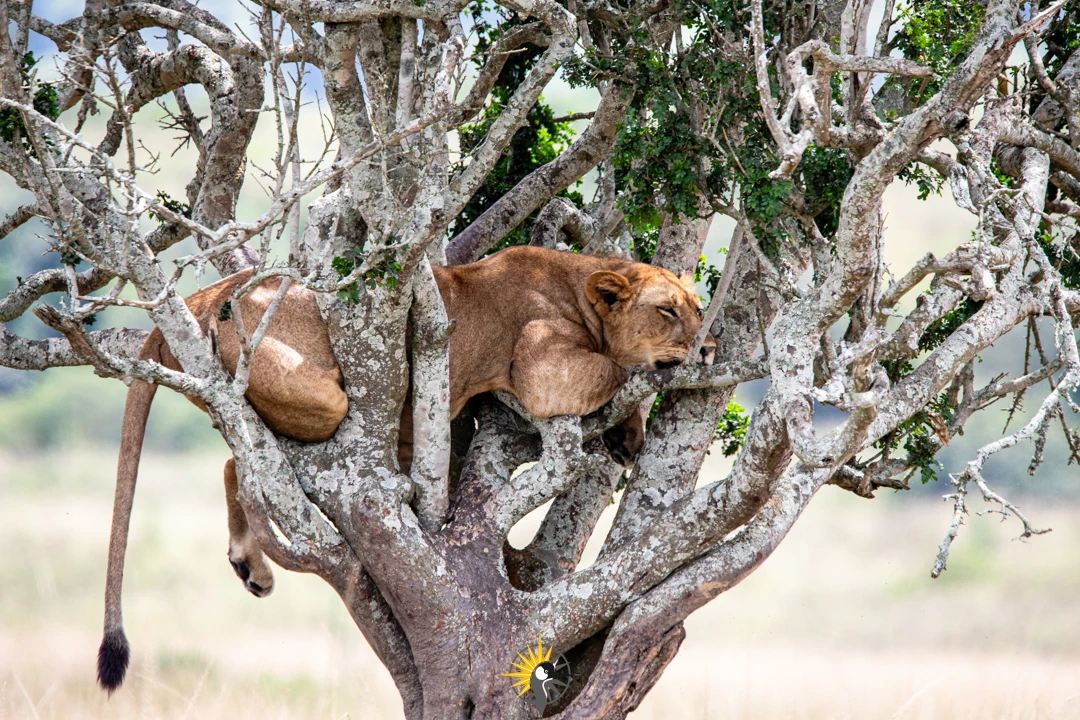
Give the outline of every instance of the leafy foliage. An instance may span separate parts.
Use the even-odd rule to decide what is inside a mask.
[[[636,53],[638,61],[627,67],[633,72],[637,90],[612,156],[616,185],[625,192],[620,193],[620,206],[632,227],[642,230],[657,225],[660,211],[676,217],[696,216],[698,211],[697,188],[708,180],[704,158],[709,156],[710,150],[703,139],[694,132],[686,104],[681,100],[671,71],[660,52],[641,50]],[[718,176],[711,179],[725,190],[729,179]]]
[[[339,279],[343,279],[351,274],[355,268],[355,261],[347,259],[343,257],[338,256],[332,259],[332,268],[338,273]],[[360,297],[360,290],[358,284],[354,282],[338,292],[337,295],[343,301],[353,304],[358,304]]]
[[[1049,29],[1041,38],[1047,49],[1046,54],[1043,59],[1048,74],[1051,78],[1055,78],[1066,62],[1080,47],[1080,7],[1075,3],[1068,3],[1062,9],[1061,13],[1054,19]],[[1034,109],[1042,99],[1042,91],[1037,85],[1033,90],[1032,103],[1030,107]]]
[[[32,105],[35,110],[50,119],[55,120],[60,113],[57,91],[53,83],[37,82],[31,78],[31,70],[37,61],[32,52],[28,52],[21,58],[19,69],[24,85],[29,86],[32,92]],[[21,136],[24,149],[30,150],[30,143],[25,133],[25,129],[20,112],[12,107],[0,107],[0,138],[11,143],[17,135]]]
[[[909,185],[913,183],[919,188],[918,200],[926,200],[930,194],[940,195],[945,180],[935,171],[928,172],[922,165],[913,162],[898,173],[897,177]]]
[[[587,51],[584,57],[568,62],[564,71],[571,86],[590,85],[605,81],[633,83],[635,93],[612,155],[620,209],[624,211],[639,259],[646,260],[662,215],[679,219],[700,214],[699,197],[703,195],[726,205],[740,201],[765,252],[773,255],[788,236],[779,221],[794,183],[768,178],[778,161],[770,135],[762,117],[751,58],[747,47],[730,39],[742,35],[750,17],[746,6],[729,0],[706,0],[678,5],[688,45],[680,55],[654,46],[646,25],[631,20],[625,32],[613,37],[610,57]],[[770,5],[765,14],[766,35],[780,35],[793,16],[799,16],[803,10]],[[701,110],[707,114],[709,126],[703,128]]]
[[[875,443],[875,447],[881,449],[888,447],[890,451],[903,447],[909,461],[919,470],[922,483],[939,479],[937,473],[943,466],[934,458],[940,444],[935,439],[940,440],[942,446],[947,440],[944,427],[954,418],[957,408],[946,393],[941,393],[929,402],[927,406],[900,424],[896,430]],[[930,352],[938,347],[980,309],[983,304],[964,297],[956,308],[931,324],[920,338],[918,347],[921,352]],[[915,368],[910,361],[894,361],[882,362],[891,382],[896,383]]]
[[[845,190],[853,174],[853,169],[846,152],[811,146],[804,155],[800,167],[802,184],[805,188],[804,201],[807,214],[813,217],[822,235],[828,237],[836,231],[839,218],[839,212]]]
[[[402,268],[401,263],[389,257],[362,274],[362,284],[371,289],[381,286],[392,292],[398,286],[398,275]],[[347,277],[356,269],[356,261],[339,256],[332,259],[332,267],[338,274],[340,280]],[[359,284],[354,282],[338,292],[338,297],[344,301],[353,304],[359,303],[361,293]]]
[[[982,307],[982,302],[972,300],[965,297],[960,302],[955,309],[929,325],[919,341],[918,347],[921,352],[928,352],[935,349]]]
[[[996,157],[991,159],[990,169],[997,180],[1004,188],[1015,188],[1015,179],[1003,170]]]
[[[744,442],[750,419],[749,414],[736,402],[730,400],[714,433],[714,442],[722,443],[722,452],[725,457],[731,456],[738,452]]]
[[[189,218],[191,217],[191,207],[187,204],[172,198],[166,191],[160,190],[156,193],[156,198],[160,204],[170,211],[178,215]],[[147,214],[152,218],[162,222],[166,220],[150,210]]]
[[[69,248],[62,248],[60,251],[60,257],[62,265],[68,265],[74,267],[79,265],[82,261],[78,254],[73,250]]]
[[[717,287],[721,278],[722,270],[713,265],[708,265],[706,257],[701,255],[695,268],[693,278],[695,282],[705,281],[707,286],[707,297],[711,298],[715,295]]]
[[[749,413],[737,403],[730,400],[714,432],[713,442],[722,443],[722,452],[725,457],[729,457],[737,453],[743,445],[750,420]],[[646,430],[651,426],[658,413],[664,398],[664,394],[659,392],[650,408],[646,421]],[[616,492],[625,489],[627,478],[625,472],[616,484]],[[614,504],[613,496],[608,503]]]
[[[568,146],[574,135],[570,122],[557,122],[551,108],[540,98],[526,115],[526,124],[519,129],[480,188],[449,227],[450,236],[461,232],[515,185],[535,170],[552,161]],[[460,145],[463,157],[480,145],[510,99],[517,86],[521,84],[544,49],[528,44],[508,57],[492,89],[491,100],[477,123],[463,126],[459,131]],[[525,23],[519,15],[500,6],[493,6],[482,0],[477,0],[468,9],[476,23],[479,51],[474,61],[479,67],[483,60],[482,54],[507,31]],[[488,252],[494,252],[507,246],[528,244],[535,219],[535,213]],[[579,191],[569,190],[559,193],[580,207],[585,203]]]
[[[1064,287],[1071,289],[1080,289],[1080,258],[1074,245],[1067,242],[1060,238],[1056,238],[1046,231],[1038,233],[1037,240],[1051,262],[1060,273]]]
[[[946,393],[941,393],[929,402],[925,408],[917,412],[899,425],[895,431],[875,443],[875,447],[881,449],[888,447],[890,451],[898,449],[902,445],[907,454],[907,460],[918,469],[922,483],[938,480],[937,472],[944,468],[935,456],[938,449],[938,440],[946,441],[945,426],[954,418],[957,408],[949,399]]]
[[[767,256],[774,257],[779,254],[780,243],[788,241],[788,233],[778,222],[784,208],[784,204],[794,185],[792,180],[781,181],[770,178],[769,173],[776,167],[776,162],[762,149],[752,149],[744,154],[742,166],[747,169],[748,181],[742,184],[743,200],[747,218],[751,223],[763,251]]]
[[[900,11],[898,20],[902,25],[896,39],[896,46],[905,57],[930,68],[934,75],[907,85],[907,95],[910,101],[917,103],[924,102],[941,89],[942,79],[960,62],[967,56],[982,22],[985,11],[985,5],[964,0],[915,0]]]

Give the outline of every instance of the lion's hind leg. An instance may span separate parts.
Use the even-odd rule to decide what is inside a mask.
[[[273,574],[268,562],[260,548],[256,538],[249,526],[243,509],[238,499],[238,481],[235,468],[235,459],[229,458],[224,469],[224,479],[230,540],[228,555],[230,563],[247,590],[257,597],[265,597],[272,592],[274,583]]]

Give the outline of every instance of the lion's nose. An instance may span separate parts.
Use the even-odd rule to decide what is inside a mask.
[[[711,365],[714,363],[716,351],[716,344],[715,339],[710,332],[706,337],[699,352],[699,363],[705,365]]]

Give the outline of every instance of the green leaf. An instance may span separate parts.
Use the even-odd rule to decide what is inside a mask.
[[[744,443],[750,420],[749,415],[740,405],[731,400],[728,404],[714,433],[714,442],[723,443],[722,452],[724,456],[728,457],[737,453]]]

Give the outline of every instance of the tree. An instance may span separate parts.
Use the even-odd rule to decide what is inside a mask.
[[[1075,460],[1080,439],[1067,426],[1080,373],[1073,319],[1080,310],[1080,19],[1076,5],[936,0],[883,4],[885,22],[870,36],[872,2],[822,3],[704,0],[606,2],[394,0],[256,0],[248,34],[185,0],[87,2],[82,15],[58,24],[37,16],[25,0],[0,6],[0,168],[36,198],[3,221],[0,238],[36,216],[59,263],[21,279],[0,305],[0,363],[25,370],[88,364],[102,377],[153,381],[201,400],[237,459],[242,504],[265,552],[285,569],[315,573],[333,587],[401,690],[406,718],[524,717],[530,709],[500,676],[536,639],[566,655],[573,679],[566,694],[545,712],[567,718],[623,717],[639,703],[680,648],[686,615],[745,578],[769,556],[818,490],[830,483],[864,496],[936,475],[935,453],[980,409],[1049,384],[1030,422],[981,449],[951,480],[955,513],[932,573],[942,572],[973,488],[1028,536],[1041,531],[985,482],[983,464],[1001,449],[1028,440],[1037,466],[1050,431],[1060,423]],[[635,372],[609,405],[589,418],[529,419],[509,397],[478,402],[452,433],[447,399],[447,322],[430,267],[473,261],[502,243],[526,242],[636,257],[672,269],[704,272],[711,292],[706,319],[720,345],[717,366]],[[350,413],[331,442],[307,446],[272,435],[244,398],[248,363],[269,319],[248,328],[233,314],[247,348],[234,378],[224,370],[176,290],[178,279],[211,264],[223,274],[254,265],[254,281],[276,276],[316,291],[345,380]],[[890,282],[882,263],[882,194],[899,179],[938,193],[947,179],[956,203],[978,216],[978,231],[943,258],[929,255]],[[199,151],[184,203],[152,189],[138,110],[169,95],[170,125]],[[1055,347],[1025,360],[1025,375],[975,382],[979,352],[1018,325],[1053,327]],[[235,218],[249,147],[258,122],[273,124],[279,141],[273,167],[257,169],[271,196],[255,221]],[[95,313],[115,305],[144,311],[164,334],[184,372],[135,359],[145,332],[122,327],[90,330]],[[560,68],[569,82],[599,91],[588,127],[575,139],[539,98]],[[627,475],[601,454],[599,434],[652,402],[646,446]],[[307,72],[320,76],[333,135],[309,148],[314,129],[300,122]],[[702,242],[716,213],[737,221],[722,273],[698,265]],[[595,565],[575,569],[597,519],[618,488],[624,489],[615,523]],[[408,477],[396,467],[398,420],[411,377],[417,455]],[[730,476],[696,488],[702,460],[716,436],[737,456]],[[31,32],[55,42],[63,71],[55,83],[40,81],[28,45]],[[519,518],[550,500],[552,505],[530,546],[509,548],[505,536]],[[731,399],[738,383],[769,376],[769,388],[747,421]],[[38,302],[33,312],[60,335],[35,341],[7,329]],[[159,254],[188,237],[199,246],[167,273]],[[597,195],[589,204],[569,189],[598,167]],[[844,420],[827,431],[815,419],[816,403],[843,410]],[[208,126],[183,94],[193,84],[208,96]],[[103,139],[89,139],[87,115],[105,107]],[[930,289],[905,313],[898,303],[928,276]],[[299,200],[320,191],[301,232]],[[1023,64],[1006,65],[1022,45]]]

